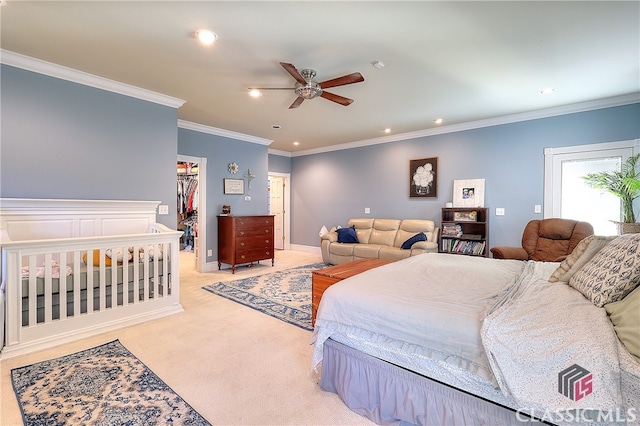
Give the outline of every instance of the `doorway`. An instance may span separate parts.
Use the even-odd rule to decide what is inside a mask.
[[[618,198],[601,190],[588,187],[582,177],[591,172],[612,171],[620,170],[621,164],[634,153],[638,141],[625,141],[545,149],[545,217],[559,217],[585,221],[592,223],[596,235],[614,235],[618,233],[615,222],[621,219],[621,204]]]
[[[188,238],[186,246],[192,243],[192,251],[194,255],[194,261],[193,265],[198,272],[205,272],[205,268],[207,257],[205,252],[207,223],[206,222],[206,158],[181,155],[177,155],[177,161],[178,165],[182,164],[191,166],[190,170],[186,168],[184,173],[178,172],[178,185],[181,179],[195,179],[197,191],[193,192],[196,199],[190,201],[191,211],[189,215],[181,214],[179,209],[177,215],[178,229],[183,228],[188,224],[189,234],[184,236]]]
[[[290,175],[282,173],[269,173],[268,177],[269,189],[269,214],[274,215],[274,245],[275,249],[286,250],[290,250]]]

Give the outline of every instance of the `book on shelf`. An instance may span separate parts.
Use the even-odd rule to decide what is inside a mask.
[[[442,225],[442,235],[445,236],[453,236],[460,237],[463,233],[462,226],[458,224],[448,223]]]
[[[485,245],[485,241],[471,241],[458,239],[448,238],[442,238],[441,249],[443,252],[460,253],[480,255],[484,253]]]

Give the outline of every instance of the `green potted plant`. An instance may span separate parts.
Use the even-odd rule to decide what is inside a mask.
[[[640,224],[636,223],[636,219],[633,207],[634,200],[640,196],[640,172],[636,170],[636,166],[640,158],[640,153],[628,158],[621,166],[621,171],[609,171],[594,173],[590,173],[583,177],[587,185],[596,188],[605,190],[618,197],[622,202],[622,223],[618,222],[620,225],[621,233],[633,233],[640,232]]]

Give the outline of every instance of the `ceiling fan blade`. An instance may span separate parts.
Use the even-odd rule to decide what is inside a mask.
[[[298,97],[289,107],[289,109],[291,109],[299,107],[304,100],[304,98],[300,97]]]
[[[351,84],[365,81],[364,80],[364,77],[358,72],[356,72],[351,74],[329,80],[319,83],[322,89]]]
[[[338,95],[324,91],[323,91],[321,95],[320,94],[321,97],[340,104],[344,106],[346,106],[350,105],[353,101],[353,99],[351,99]]]
[[[249,90],[260,90],[258,91],[267,90],[295,90],[295,88],[293,87],[289,88],[249,88]]]
[[[298,82],[302,84],[306,84],[306,81],[298,71],[294,65],[288,63],[280,62],[280,65]]]

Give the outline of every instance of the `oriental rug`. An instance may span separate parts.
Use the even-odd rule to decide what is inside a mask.
[[[58,358],[11,370],[12,383],[18,400],[25,425],[167,425],[211,425],[206,420],[119,342],[115,340],[100,346]]]
[[[291,324],[307,330],[313,330],[311,323],[312,293],[312,271],[328,266],[323,263],[315,263],[272,273],[226,282],[219,282],[203,287],[207,291],[239,303]]]

